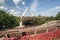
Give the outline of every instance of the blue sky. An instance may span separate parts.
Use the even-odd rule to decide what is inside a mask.
[[[56,12],[60,12],[60,0],[0,0],[0,9],[7,10],[5,11],[11,12],[9,13],[17,16],[21,16],[26,8],[27,8],[31,11],[32,11],[35,16],[39,15],[48,16],[54,16],[58,13]]]

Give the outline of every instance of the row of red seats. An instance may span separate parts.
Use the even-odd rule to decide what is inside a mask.
[[[22,37],[21,40],[52,40],[58,37],[60,37],[60,30],[57,30],[53,32],[48,32],[35,35],[31,36],[33,35],[27,35]]]

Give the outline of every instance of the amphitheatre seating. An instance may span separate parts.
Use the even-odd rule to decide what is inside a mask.
[[[52,38],[56,38],[59,37],[60,38],[60,25],[59,26],[57,25],[59,23],[55,21],[53,23],[49,22],[48,24],[46,23],[42,25],[40,25],[35,27],[33,26],[33,27],[23,27],[23,28],[15,28],[15,29],[10,29],[6,31],[0,31],[0,34],[8,34],[9,33],[9,34],[21,34],[22,32],[26,32],[26,34],[29,34],[25,36],[22,37],[21,40],[25,40],[25,39],[27,40],[30,39],[30,40],[43,40],[46,39],[46,40],[51,40]],[[49,25],[47,26],[47,25]],[[47,31],[47,30],[49,30]],[[43,38],[45,38],[43,39]],[[58,26],[58,27],[57,27]],[[35,35],[34,35],[35,34]],[[48,34],[48,35],[47,35]]]
[[[29,35],[27,35],[22,37],[21,40],[54,40],[58,38],[59,38],[59,40],[60,40],[60,34],[60,30],[57,30],[53,32],[48,32],[40,34],[34,35],[35,36]]]

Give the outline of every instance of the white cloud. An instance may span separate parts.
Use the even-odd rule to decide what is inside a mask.
[[[51,8],[45,11],[40,13],[41,15],[48,16],[54,16],[58,13],[56,12],[60,12],[60,6],[56,6],[58,7]]]
[[[8,8],[4,6],[0,6],[0,9],[6,9]]]
[[[13,0],[13,1],[16,5],[21,1],[23,0]]]
[[[11,13],[9,14],[17,15],[19,12],[12,9],[8,11]]]
[[[33,0],[31,7],[31,10],[36,10],[38,5],[38,0]]]
[[[0,3],[3,3],[4,1],[5,0],[0,0]]]
[[[16,8],[19,8],[18,4],[17,6],[16,4]]]
[[[25,2],[23,0],[22,5],[25,5]]]

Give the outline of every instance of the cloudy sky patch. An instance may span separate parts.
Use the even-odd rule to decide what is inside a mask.
[[[35,16],[39,15],[50,16],[54,15],[52,16],[56,15],[57,12],[60,12],[60,0],[0,0],[0,9],[6,9],[8,13],[9,10],[11,13],[11,14],[15,13],[13,14],[20,15],[21,16],[26,8],[28,8],[31,12],[32,10]],[[12,12],[11,10],[12,8]]]

